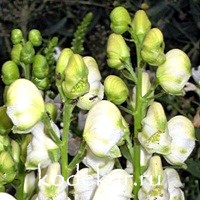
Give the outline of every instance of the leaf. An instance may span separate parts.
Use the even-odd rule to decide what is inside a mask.
[[[195,160],[191,158],[192,159],[188,159],[186,162],[187,166],[186,172],[187,171],[193,175],[194,176],[198,178],[200,178],[200,160]]]

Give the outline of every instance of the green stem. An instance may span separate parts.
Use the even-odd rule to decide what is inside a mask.
[[[141,123],[143,116],[144,111],[143,110],[142,88],[142,67],[141,65],[142,61],[140,55],[140,45],[136,43],[137,62],[137,75],[136,94],[136,104],[134,116],[134,137],[133,141],[134,145],[134,160],[133,158],[134,174],[133,178],[134,184],[134,191],[133,189],[134,195],[134,200],[138,200],[138,192],[140,188],[140,178],[141,174],[140,159],[140,144],[138,140],[138,133],[141,132],[142,127]]]
[[[67,99],[66,100],[64,104],[63,119],[63,129],[62,138],[62,142],[60,146],[61,152],[61,162],[62,176],[63,176],[66,181],[68,177],[68,137],[69,133],[70,121],[73,109],[74,109],[75,105],[71,103],[71,100]]]
[[[24,187],[25,173],[24,165],[22,164],[18,164],[20,165],[19,168],[18,174],[18,178],[20,182],[20,185],[18,186],[16,192],[17,190],[16,197],[17,195],[17,200],[24,200]]]
[[[24,75],[26,79],[30,80],[30,66],[23,63],[21,63],[21,65],[24,71]]]
[[[83,140],[76,155],[69,164],[68,167],[68,174],[72,174],[71,173],[76,166],[82,159],[85,154],[86,146],[86,142],[84,141]]]

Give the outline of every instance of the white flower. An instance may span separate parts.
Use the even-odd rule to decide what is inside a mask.
[[[119,110],[114,104],[108,101],[104,100],[102,100],[94,105],[90,110],[87,117],[83,134],[83,136],[87,144],[91,150],[96,156],[103,157],[109,157],[113,158],[121,156],[120,150],[119,149],[117,145],[121,143],[123,139],[124,134],[128,133],[129,132],[127,123],[126,123]]]
[[[168,155],[164,155],[164,157],[170,164],[177,165],[184,165],[185,160],[186,160],[191,153],[195,146],[195,140],[194,127],[191,121],[185,117],[180,115],[178,116],[176,116],[169,120],[168,123],[169,135],[170,135],[172,139],[171,146],[172,150],[171,151]]]
[[[40,92],[34,84],[30,81],[26,79],[18,79],[12,83],[9,87],[6,94],[6,99],[7,113],[8,115],[11,119],[14,125],[14,130],[13,132],[21,133],[25,133],[29,132],[32,127],[39,121],[40,121],[45,111],[45,107],[44,102],[42,96]]]
[[[163,155],[169,154],[170,150],[171,140],[171,138],[168,132],[167,124],[167,120],[165,114],[165,113],[161,104],[157,102],[154,102],[149,106],[146,117],[142,120],[143,129],[141,130],[143,131],[138,134],[138,138],[140,142],[145,149],[149,154],[156,153],[165,154]]]
[[[16,200],[14,197],[7,193],[1,192],[0,193],[0,199],[5,200]]]
[[[31,197],[34,190],[36,186],[34,185],[36,185],[36,181],[35,172],[33,171],[27,174],[26,175],[24,181],[24,195],[26,198],[24,199],[29,199]]]
[[[132,196],[133,183],[132,179],[132,175],[129,175],[125,170],[121,169],[116,169],[114,170],[113,170],[108,174],[104,176],[101,180],[100,184],[96,190],[96,191],[92,200],[112,200],[110,199],[119,200],[130,200],[130,199]]]
[[[193,68],[192,69],[192,76],[196,83],[199,84],[200,84],[200,64],[197,69]]]
[[[65,181],[63,176],[61,175],[60,168],[60,164],[56,162],[57,163],[52,163],[48,168],[46,174],[43,178],[39,180],[38,186],[39,186],[38,200],[47,200],[51,199],[56,200],[63,200],[67,199],[66,191],[65,190],[67,186],[67,182]]]
[[[77,105],[78,107],[85,110],[89,110],[94,104],[103,99],[104,93],[104,87],[101,83],[101,75],[99,71],[98,66],[94,58],[93,58],[89,56],[85,56],[87,57],[83,57],[83,59],[89,72],[88,76],[88,80],[90,87],[89,92],[79,98]]]
[[[31,141],[27,147],[27,153],[26,164],[25,162],[26,169],[33,170],[33,169],[37,169],[38,165],[39,163],[42,169],[48,166],[51,162],[50,155],[54,157],[54,159],[58,159],[60,155],[59,150],[59,148],[55,142],[47,136],[44,132],[44,125],[41,121],[40,123],[38,123],[32,131],[33,137]]]

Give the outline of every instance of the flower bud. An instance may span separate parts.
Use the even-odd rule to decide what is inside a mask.
[[[56,74],[61,76],[61,79],[64,79],[64,72],[67,65],[71,56],[72,54],[73,56],[73,51],[69,48],[64,48],[61,52],[57,61],[56,68]]]
[[[90,87],[88,93],[80,97],[77,103],[77,106],[82,109],[87,110],[89,110],[92,106],[98,102],[103,99],[104,93],[104,88],[100,81],[101,79],[101,75],[99,71],[98,66],[95,59],[89,56],[84,56],[83,59],[85,63],[89,73],[88,74],[88,80]]]
[[[171,138],[168,132],[167,125],[167,121],[163,108],[161,104],[157,102],[153,102],[148,109],[146,117],[142,120],[143,127],[142,132],[138,133],[138,138],[143,147],[145,148],[148,153],[158,153],[163,154],[165,155],[170,153],[171,149],[170,147],[171,143]]]
[[[11,151],[12,157],[15,162],[15,163],[19,163],[20,159],[20,147],[18,143],[14,140],[11,140]]]
[[[22,45],[21,44],[17,44],[15,45],[14,45],[11,51],[11,60],[14,61],[18,66],[20,63],[20,56],[22,48]]]
[[[0,193],[0,199],[4,200],[2,199],[7,200],[16,200],[14,197],[7,193],[1,192]]]
[[[60,172],[60,164],[56,162],[57,163],[52,163],[48,168],[45,176],[41,179],[39,181],[38,186],[39,184],[39,189],[38,198],[41,199],[64,199],[62,200],[67,199],[66,191],[65,190],[67,186],[67,184]]]
[[[131,20],[130,16],[128,12],[124,7],[120,6],[119,6],[115,8],[114,8],[110,14],[111,23],[111,27],[112,31],[116,33],[117,34],[122,34],[128,30],[128,27],[131,22]]]
[[[8,152],[4,151],[3,151],[1,152],[0,153],[0,185],[3,184],[3,185],[7,183],[9,183],[13,181],[16,175],[15,164],[11,156]]]
[[[39,121],[40,121],[42,117],[45,110],[44,107],[44,102],[40,92],[37,88],[31,81],[24,79],[19,79],[17,80],[11,84],[7,91],[6,97],[7,101],[6,103],[8,116],[10,117],[14,125],[14,130],[13,132],[28,131]]]
[[[107,58],[108,56],[107,62],[108,66],[112,68],[115,68],[119,70],[124,68],[124,63],[127,62],[129,63],[130,61],[130,50],[126,43],[125,42],[122,36],[114,33],[113,33],[109,36],[107,44]]]
[[[78,54],[73,54],[70,58],[68,63],[64,72],[65,78],[64,76],[64,80],[62,83],[62,88],[64,93],[67,98],[71,99],[75,99],[83,95],[87,92],[89,91],[88,74],[88,70],[84,62],[82,57]]]
[[[36,78],[41,79],[45,78],[49,73],[49,67],[47,63],[47,61],[45,57],[46,56],[40,55],[42,54],[37,54],[34,58],[32,66],[33,74]]]
[[[191,75],[191,63],[189,57],[182,51],[178,49],[172,49],[166,53],[166,60],[163,64],[158,67],[156,74],[156,76],[161,86],[167,93],[175,95],[180,95],[184,94],[184,93],[183,89],[188,80]]]
[[[164,156],[164,157],[167,161],[168,162],[173,165],[184,165],[185,160],[187,159],[193,150],[195,146],[195,133],[194,127],[191,121],[185,117],[183,116],[176,116],[171,119],[168,122],[169,135],[170,135],[172,139],[171,146],[171,152],[167,155]]]
[[[107,97],[107,99],[115,104],[119,105],[123,103],[128,98],[129,92],[128,88],[124,82],[120,77],[113,75],[108,75],[104,81],[104,85],[105,93]]]
[[[95,200],[110,199],[121,200],[130,199],[132,195],[133,185],[132,176],[128,174],[125,170],[121,169],[116,169],[114,170],[113,170],[108,174],[103,177],[100,183],[100,184],[96,190],[93,198],[91,199]]]
[[[29,41],[27,42],[26,42],[21,51],[20,58],[21,62],[23,62],[25,64],[30,64],[34,61],[33,60],[35,53],[35,51],[31,42]]]
[[[56,105],[50,102],[46,102],[48,103],[45,103],[45,109],[48,113],[53,121],[55,121],[57,116],[57,109]]]
[[[164,53],[164,41],[162,33],[158,28],[152,28],[147,34],[145,38],[142,46],[141,55],[144,61],[153,66],[158,66],[164,63],[166,59],[166,57]]]
[[[30,199],[30,198],[32,195],[34,190],[37,183],[36,184],[36,179],[34,171],[31,172],[27,174],[26,175],[24,181],[24,198],[26,199]]]
[[[16,44],[20,44],[18,43],[22,42],[23,38],[23,35],[21,30],[19,29],[13,29],[11,32],[11,40],[14,45]]]
[[[6,106],[1,106],[0,109],[0,120],[1,118],[0,123],[0,135],[6,135],[10,132],[13,125],[12,122],[8,116],[6,112]]]
[[[142,43],[144,39],[145,36],[150,29],[151,27],[151,23],[146,14],[145,11],[141,10],[138,10],[135,14],[135,15],[131,24],[132,26],[133,31],[132,34],[133,38],[137,41],[139,41],[139,43]]]
[[[0,135],[0,153],[2,151],[6,151],[10,146],[10,138],[6,135]]]
[[[123,138],[124,135],[129,133],[128,126],[121,114],[118,108],[112,103],[108,101],[104,100],[102,100],[94,105],[90,110],[87,117],[83,134],[83,136],[86,142],[91,150],[96,156],[103,157],[109,157],[113,158],[120,157],[121,155],[118,145],[122,142]]]
[[[32,77],[32,82],[36,85],[39,90],[45,90],[49,89],[50,85],[50,81],[49,77],[46,77],[42,79],[39,79],[35,77]]]
[[[32,46],[40,46],[42,43],[42,37],[40,31],[36,29],[31,29],[33,30],[29,31],[28,37],[29,41],[34,45]]]
[[[2,74],[2,81],[5,83],[3,84],[9,85],[16,80],[19,79],[20,75],[18,67],[15,62],[11,61],[6,61],[2,66],[2,70],[1,68]]]

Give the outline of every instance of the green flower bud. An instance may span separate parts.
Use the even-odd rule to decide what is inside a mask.
[[[10,146],[10,138],[6,135],[0,135],[0,153],[2,151],[6,151]]]
[[[108,75],[104,81],[104,87],[105,93],[107,97],[108,100],[118,105],[122,104],[127,98],[129,94],[129,91],[126,85],[122,79],[117,76],[113,75]]]
[[[110,15],[111,23],[111,29],[117,34],[122,34],[128,30],[128,27],[131,22],[131,20],[130,16],[128,12],[124,7],[120,6],[115,8],[114,8],[111,13]]]
[[[144,40],[141,52],[141,55],[144,61],[153,66],[158,66],[164,63],[166,59],[166,57],[164,53],[164,41],[162,32],[157,28],[152,28],[147,34]]]
[[[0,135],[6,135],[10,132],[13,125],[12,122],[8,116],[6,112],[6,106],[1,106],[0,109],[0,120],[1,118],[0,123]]]
[[[28,37],[29,41],[34,45],[32,46],[40,46],[42,43],[42,37],[40,31],[36,29],[31,29],[33,30],[29,31]]]
[[[109,67],[119,69],[119,70],[124,68],[124,63],[127,62],[129,63],[130,61],[130,50],[128,46],[126,44],[122,36],[114,33],[109,36],[107,44],[107,54],[108,60],[107,58],[107,63]]]
[[[32,68],[33,72],[33,76],[34,76],[39,79],[42,79],[46,77],[49,73],[49,67],[46,59],[45,56],[41,55],[42,54],[39,54],[35,55],[33,62]]]
[[[49,77],[46,77],[42,79],[40,79],[33,77],[32,80],[32,82],[36,85],[38,89],[43,90],[47,90],[50,86],[50,81]]]
[[[56,68],[56,74],[60,75],[62,80],[63,78],[64,80],[64,72],[67,65],[71,56],[73,55],[73,51],[69,48],[66,48],[62,50],[60,55],[57,61]]]
[[[132,26],[133,31],[132,33],[132,37],[137,41],[139,41],[139,43],[142,43],[144,39],[146,34],[147,34],[151,27],[151,23],[148,17],[145,12],[146,11],[140,10],[138,10],[135,14],[135,15],[131,24]]]
[[[17,44],[19,44],[23,39],[23,35],[21,30],[19,29],[13,29],[11,32],[11,40],[14,45]]]
[[[50,102],[46,103],[45,104],[45,110],[49,113],[52,120],[55,121],[57,116],[57,109],[56,105]]]
[[[118,108],[112,103],[108,101],[104,100],[103,100],[93,105],[93,106],[90,110],[87,117],[84,130],[83,136],[87,144],[93,153],[94,154],[99,157],[109,157],[113,158],[120,157],[121,155],[118,145],[120,145],[123,139],[124,135],[129,133],[128,125],[127,124],[121,114]]]
[[[11,60],[13,61],[18,65],[20,62],[20,56],[22,48],[22,45],[21,44],[17,44],[15,45],[14,45],[11,51]]]
[[[158,67],[156,74],[156,76],[161,86],[167,93],[175,95],[182,95],[185,93],[183,89],[184,87],[191,75],[191,63],[189,57],[182,51],[178,49],[173,49],[166,53],[166,60],[163,64]]]
[[[3,80],[4,84],[9,85],[12,83],[16,80],[20,78],[20,75],[18,67],[15,62],[11,61],[6,61],[3,65],[1,70],[2,72],[2,82]]]
[[[0,184],[5,184],[13,181],[16,175],[15,164],[11,156],[8,152],[4,151],[0,152]]]
[[[20,159],[20,147],[18,143],[14,140],[11,140],[11,151],[13,160],[17,163],[19,163]]]
[[[66,68],[64,72],[65,78],[64,76],[64,80],[62,83],[62,87],[63,91],[67,98],[71,99],[75,99],[83,95],[87,92],[89,91],[88,74],[88,70],[84,62],[82,57],[78,54],[73,54],[70,58]]]
[[[25,63],[26,64],[30,64],[34,61],[33,60],[35,53],[35,51],[31,42],[29,41],[27,42],[26,42],[21,51],[20,58],[21,62]]]
[[[44,102],[42,96],[40,92],[34,84],[30,81],[26,79],[19,79],[17,80],[11,84],[7,91],[7,100],[6,104],[7,108],[7,113],[8,115],[11,119],[14,125],[14,132],[18,132],[19,133],[24,131],[27,132],[39,121],[40,121],[45,111],[44,106]]]

